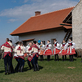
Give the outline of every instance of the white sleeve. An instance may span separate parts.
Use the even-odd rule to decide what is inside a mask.
[[[57,43],[57,47],[55,48],[60,49],[60,45],[61,44]]]
[[[52,45],[50,43],[49,45],[49,49],[51,49]]]
[[[72,48],[75,48],[75,43],[73,43]]]
[[[2,45],[1,50],[4,50],[4,46],[3,47]]]

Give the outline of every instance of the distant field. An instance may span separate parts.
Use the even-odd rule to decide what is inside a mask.
[[[4,75],[5,71],[4,73],[4,65],[3,60],[0,60],[0,82],[82,82],[82,66],[81,59],[79,58],[77,59],[73,62],[69,62],[68,60],[63,62],[62,60],[58,61],[55,62],[53,59],[50,61],[49,62],[45,60],[43,61],[39,61],[40,71],[34,72],[33,70],[29,70],[27,63],[26,61],[25,63],[24,72],[22,73],[16,73],[9,75]],[[14,58],[13,60],[13,64],[14,68],[16,66],[16,62]]]

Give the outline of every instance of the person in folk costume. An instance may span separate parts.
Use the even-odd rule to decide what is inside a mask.
[[[59,61],[59,56],[58,55],[60,51],[60,44],[56,41],[58,40],[54,39],[54,46],[53,44],[54,48],[53,51],[53,55],[55,55],[55,61]]]
[[[5,75],[7,75],[7,73],[10,74],[11,73],[11,69],[10,69],[12,61],[11,60],[12,56],[11,51],[12,53],[12,46],[9,42],[9,38],[7,38],[6,40],[6,44],[5,42],[1,47],[1,50],[4,50],[4,58],[3,56],[4,60],[5,70]],[[7,70],[7,63],[8,65],[8,72]]]
[[[47,60],[50,61],[50,55],[52,55],[51,46],[52,48],[51,42],[48,40],[46,45],[45,46],[46,50],[45,48],[44,55],[47,55]]]
[[[69,38],[69,42],[66,44],[67,48],[67,55],[69,55],[70,61],[73,61],[73,55],[76,54],[75,49],[75,44],[76,43],[72,42],[72,38],[73,37]]]
[[[39,53],[38,55],[39,50],[40,50],[36,44],[36,41],[33,41],[33,45],[31,42],[29,44],[30,46],[29,50],[29,54],[32,54],[31,57],[28,57],[28,60],[32,60],[33,65],[34,69],[34,71],[38,71],[37,70],[39,71],[38,61],[38,57]]]
[[[15,53],[17,53],[13,56],[17,59],[18,64],[17,65],[19,64],[19,71],[22,72],[23,72],[24,64],[24,57],[25,49],[22,43],[23,42],[19,42],[19,43],[15,48]],[[17,67],[16,65],[16,67],[15,70]],[[16,55],[16,56],[15,57],[15,55]]]
[[[9,40],[9,42],[11,45],[13,49],[11,53],[12,53],[11,62],[11,73],[14,73],[14,68],[12,64],[12,60],[13,56],[14,46],[12,44],[12,40]]]
[[[64,39],[63,42],[61,45],[61,49],[59,53],[59,55],[62,55],[62,59],[64,62],[64,58],[66,60],[67,51],[66,48],[66,43]]]
[[[43,56],[45,49],[44,48],[45,46],[41,40],[40,48],[40,52],[39,53],[41,62],[42,60],[43,62]]]
[[[25,52],[26,56],[24,57],[28,57],[27,62],[30,69],[31,70],[33,66],[33,63],[32,58],[33,58],[32,54],[29,53],[29,49],[32,45],[34,43],[30,42],[26,47],[25,51],[26,49],[26,54]],[[32,67],[31,65],[32,63]]]
[[[16,46],[14,50],[14,57],[18,63],[17,64],[15,68],[15,72],[18,72],[19,71],[19,67],[20,65],[18,56],[16,52],[16,47],[20,45],[20,44],[19,40],[16,44]]]

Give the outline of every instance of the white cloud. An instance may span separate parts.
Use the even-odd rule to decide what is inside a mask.
[[[8,23],[18,21],[18,19],[10,19],[9,18]]]
[[[35,14],[34,12],[38,10],[41,11],[42,14],[45,13],[51,12],[57,10],[69,7],[75,6],[77,3],[76,1],[68,0],[62,0],[64,1],[60,0],[30,0],[32,3],[30,4],[24,4],[24,5],[9,9],[6,9],[0,12],[0,16],[5,16],[10,18],[10,20],[8,21],[12,22],[22,20],[26,20],[32,16],[36,15]],[[24,2],[27,2],[28,0],[24,0]],[[13,18],[15,19],[12,19]]]

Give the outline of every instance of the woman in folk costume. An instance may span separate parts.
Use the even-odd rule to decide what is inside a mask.
[[[41,40],[40,48],[40,52],[39,53],[41,62],[42,60],[43,62],[43,55],[45,50],[44,49],[45,46]]]
[[[75,44],[76,43],[72,42],[72,38],[70,38],[68,43],[66,44],[67,48],[67,55],[69,55],[70,61],[73,61],[73,55],[76,54],[75,49]]]
[[[10,74],[11,73],[11,69],[12,61],[11,62],[12,56],[12,50],[13,50],[12,46],[9,42],[9,38],[7,38],[6,40],[6,44],[5,42],[1,47],[1,50],[5,51],[4,52],[4,58],[3,56],[4,60],[5,70],[5,75],[7,75],[7,73]],[[7,70],[7,63],[8,65],[8,72]]]
[[[59,55],[62,55],[63,62],[65,58],[66,61],[66,56],[67,52],[66,47],[66,43],[64,39],[63,42],[61,45],[61,49],[59,53]]]
[[[28,58],[29,61],[32,61],[34,69],[34,71],[38,71],[37,70],[39,71],[38,61],[38,57],[39,53],[38,55],[40,49],[38,47],[36,44],[36,41],[33,41],[33,45],[32,42],[29,43],[30,47],[28,51],[30,51],[27,53],[31,54]]]
[[[20,41],[19,44],[15,47],[15,52],[17,53],[14,56],[15,58],[18,58],[18,63],[19,63],[19,70],[20,70],[20,72],[23,72],[23,68],[24,68],[24,53],[25,53],[25,49],[23,45]],[[16,55],[16,56],[15,56]]]
[[[45,46],[46,50],[45,48],[44,55],[47,55],[47,60],[50,61],[50,55],[52,55],[51,46],[52,48],[51,42],[48,40],[46,45]]]
[[[59,56],[58,55],[60,51],[60,44],[56,41],[58,40],[54,39],[54,43],[53,47],[54,45],[53,53],[55,56],[55,61],[59,61]]]

